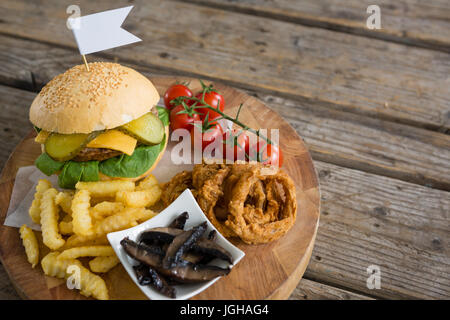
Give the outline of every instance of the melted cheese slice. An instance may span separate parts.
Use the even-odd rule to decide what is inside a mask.
[[[49,137],[50,133],[50,132],[42,130],[37,134],[37,136],[35,138],[35,142],[42,144],[44,144],[48,137]]]
[[[87,144],[87,148],[103,148],[115,150],[120,151],[128,155],[132,155],[137,143],[136,139],[118,130],[109,130],[101,134]]]

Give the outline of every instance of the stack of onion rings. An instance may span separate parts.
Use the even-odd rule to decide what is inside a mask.
[[[179,194],[187,188],[191,188],[199,205],[216,228],[226,237],[238,237],[246,243],[251,244],[267,243],[278,239],[288,232],[295,222],[297,209],[296,192],[294,182],[283,170],[262,165],[258,163],[238,164],[203,164],[195,166],[193,172],[185,171],[176,175],[170,182],[164,185],[164,190],[162,199],[165,205],[169,205]]]

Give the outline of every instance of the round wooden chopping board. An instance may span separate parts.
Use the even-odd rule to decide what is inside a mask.
[[[226,113],[234,117],[240,104],[244,104],[239,117],[242,122],[254,128],[279,129],[279,140],[284,156],[283,168],[295,181],[298,206],[297,218],[294,225],[285,236],[271,243],[260,245],[248,245],[237,239],[230,239],[233,243],[246,253],[245,257],[236,265],[228,276],[222,278],[213,285],[192,299],[287,299],[300,281],[310,259],[318,226],[320,211],[320,196],[317,176],[309,153],[302,140],[293,128],[277,114],[259,100],[233,88],[219,84],[213,85],[223,95],[226,102]],[[45,276],[39,265],[33,269],[27,261],[17,228],[3,226],[8,208],[16,173],[19,167],[31,165],[41,152],[38,144],[33,141],[35,134],[32,132],[19,144],[10,157],[3,170],[0,179],[0,259],[17,291],[25,299],[86,299],[75,290],[69,290],[63,280]],[[111,299],[147,299],[132,281],[122,266],[118,266],[102,276],[106,281]],[[199,81],[193,79],[166,77],[151,78],[161,95],[174,82],[189,81],[191,89],[195,92],[201,89]],[[40,240],[42,249],[40,253],[40,259],[48,252]]]

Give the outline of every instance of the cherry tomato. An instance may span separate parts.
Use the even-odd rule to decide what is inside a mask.
[[[194,127],[193,125],[195,121],[201,121],[200,116],[199,114],[195,114],[195,113],[190,116],[190,115],[186,113],[178,114],[178,112],[183,111],[186,109],[181,105],[179,105],[175,107],[170,111],[170,126],[172,130],[175,130],[181,128],[188,130],[190,130]]]
[[[223,158],[226,159],[235,161],[237,160],[241,160],[245,161],[246,157],[249,151],[249,137],[243,131],[239,130],[232,130],[224,133],[223,136]]]
[[[210,91],[212,92],[206,92],[204,97],[204,101],[209,105],[214,108],[217,108],[219,105],[219,110],[223,112],[225,107],[225,101],[222,95],[214,91]],[[201,114],[202,121],[205,117],[209,112],[209,119],[211,120],[216,118],[220,116],[220,114],[214,111],[207,108],[199,108],[195,110]],[[202,99],[203,95],[202,91],[201,93],[197,93],[195,97],[199,99]],[[197,106],[202,106],[202,104],[197,102]]]
[[[166,91],[164,95],[164,103],[165,105],[169,110],[176,106],[174,105],[169,102],[176,98],[181,96],[185,96],[192,97],[193,95],[192,91],[186,86],[181,84],[177,84],[170,86]]]
[[[202,142],[202,146],[201,144],[202,151],[217,138],[222,136],[223,132],[222,128],[218,122],[213,122],[210,126],[206,131],[202,133],[200,128],[194,126],[191,130],[191,140],[194,147],[198,147],[195,143],[195,139],[197,136],[201,136]]]
[[[277,166],[281,167],[283,163],[283,155],[281,149],[277,145],[268,144],[264,141],[260,141],[255,144],[250,148],[249,155],[249,160],[257,160],[264,164],[268,164]],[[258,154],[256,154],[259,153],[259,157]]]

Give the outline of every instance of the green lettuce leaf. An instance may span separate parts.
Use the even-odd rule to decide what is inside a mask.
[[[65,163],[63,162],[58,161],[54,160],[46,153],[42,153],[35,161],[35,166],[41,171],[48,176],[54,174],[58,171],[62,169]]]
[[[169,111],[167,108],[159,106],[157,106],[158,116],[163,123],[165,127],[169,125],[169,115],[170,117]]]
[[[144,145],[137,147],[131,156],[123,154],[119,156],[102,161],[99,166],[99,170],[104,174],[111,177],[121,177],[134,178],[139,176],[148,171],[158,157],[158,156],[161,151],[161,144],[150,146]]]
[[[83,162],[67,161],[64,165],[63,169],[58,177],[58,183],[61,188],[73,189],[78,181],[99,181],[99,161],[89,161]]]

